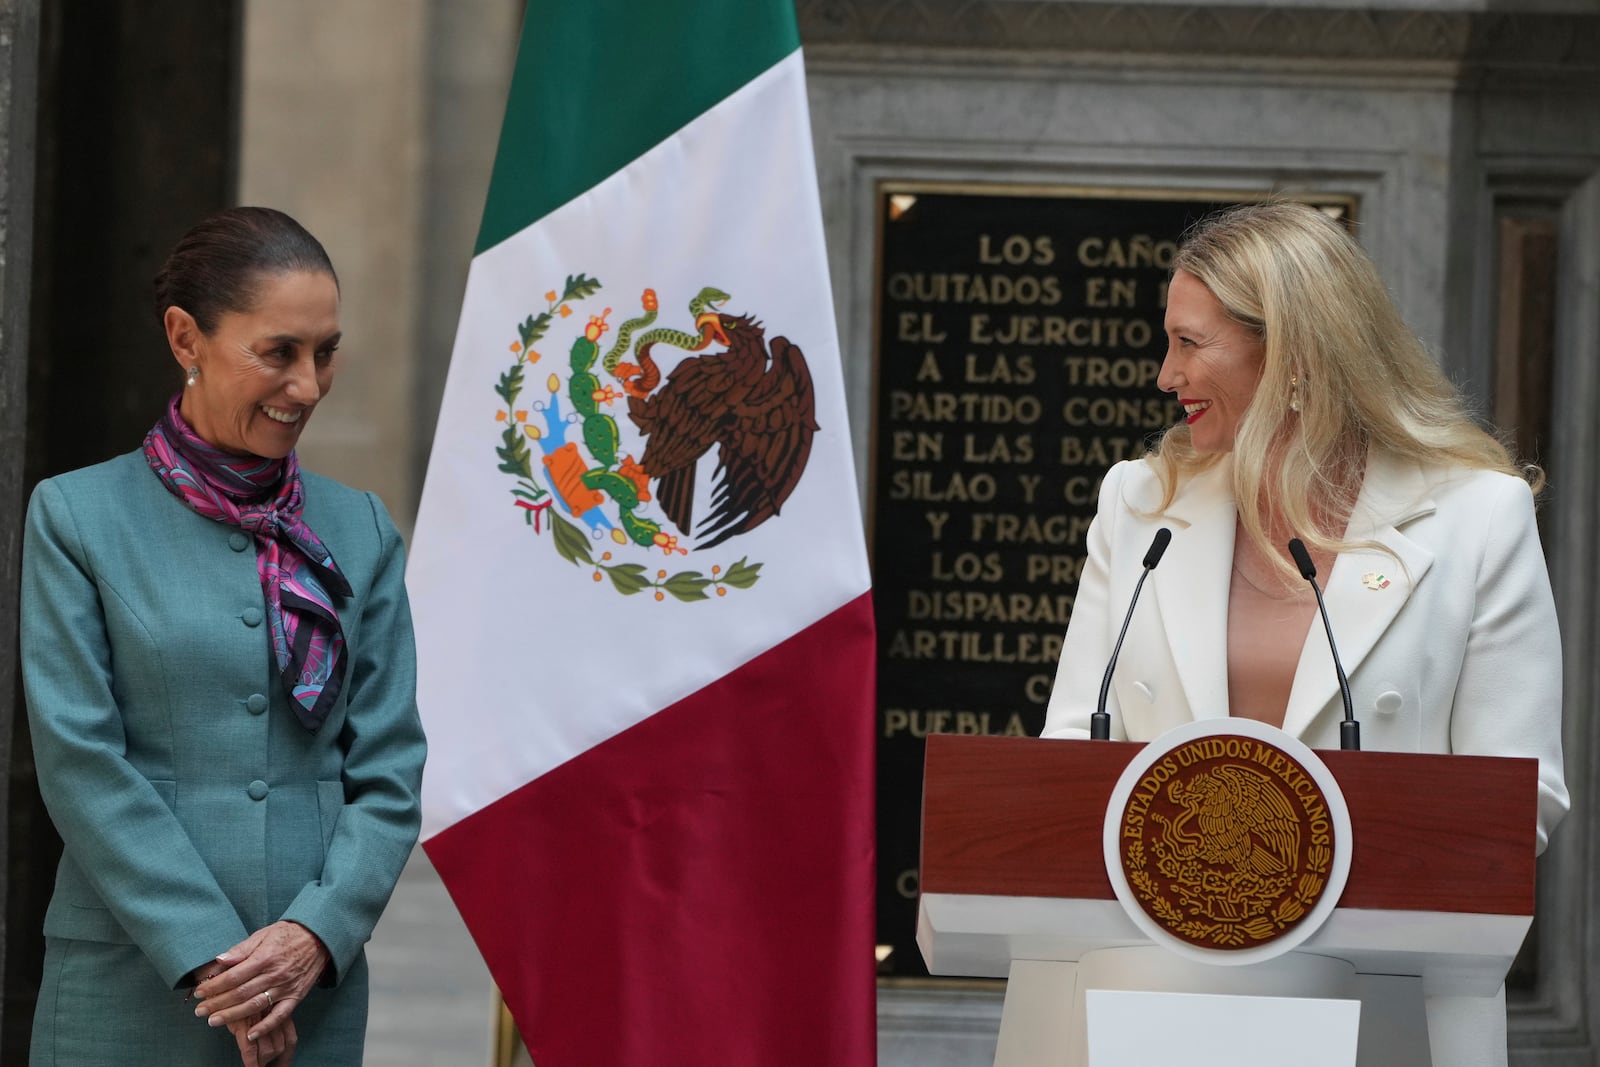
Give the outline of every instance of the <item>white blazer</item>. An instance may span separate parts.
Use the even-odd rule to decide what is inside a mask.
[[[1561,736],[1561,653],[1556,614],[1528,487],[1516,477],[1490,471],[1422,468],[1373,455],[1350,523],[1348,540],[1372,540],[1393,551],[1358,550],[1340,553],[1329,574],[1318,574],[1367,749],[1535,757],[1539,760],[1538,851],[1570,804],[1563,778]],[[1159,477],[1145,461],[1119,462],[1104,478],[1085,564],[1048,708],[1044,737],[1086,737],[1104,671],[1151,539],[1162,525],[1172,529],[1172,542],[1140,597],[1116,670],[1108,703],[1113,737],[1144,741],[1191,719],[1227,716],[1227,616],[1236,516],[1231,487],[1231,460],[1185,481],[1164,514],[1153,514],[1161,496]],[[1283,727],[1313,748],[1337,748],[1343,705],[1321,620],[1313,618],[1301,651]]]

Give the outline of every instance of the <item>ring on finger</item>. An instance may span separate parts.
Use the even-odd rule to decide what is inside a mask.
[[[271,1009],[273,1005],[273,997],[269,991],[264,991],[258,995],[265,999],[266,1007],[267,1011]]]

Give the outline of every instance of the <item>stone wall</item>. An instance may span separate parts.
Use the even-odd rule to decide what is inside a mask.
[[[343,335],[336,386],[303,437],[299,454],[310,469],[378,493],[406,532],[414,515],[498,133],[520,26],[521,4],[515,0],[467,0],[446,5],[416,0],[249,0],[246,5],[239,202],[275,206],[296,217],[323,241],[341,278]]]

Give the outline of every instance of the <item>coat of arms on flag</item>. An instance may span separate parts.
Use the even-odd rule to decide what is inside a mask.
[[[731,297],[717,287],[702,287],[686,304],[686,329],[656,323],[662,311],[656,289],[643,290],[640,314],[613,328],[611,306],[581,317],[603,285],[581,272],[545,294],[547,307],[517,324],[510,367],[498,376],[499,470],[516,479],[510,495],[537,536],[548,530],[555,552],[627,596],[651,590],[656,600],[702,601],[756,584],[763,564],[744,557],[703,570],[647,566],[638,559],[654,550],[667,557],[715,548],[777,516],[805,471],[817,425],[811,373],[800,348],[781,335],[768,341],[761,321],[721,310]],[[552,328],[576,317],[582,321],[566,348],[566,360],[547,360],[538,347],[565,342]],[[703,459],[714,457],[708,513],[696,520],[696,490]],[[658,346],[682,357],[665,373],[656,354]],[[538,381],[540,364],[550,367],[546,379]]]

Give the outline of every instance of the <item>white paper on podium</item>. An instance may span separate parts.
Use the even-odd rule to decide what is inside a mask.
[[[1191,1067],[1355,1067],[1360,1003],[1354,1000],[1150,992],[1090,989],[1086,991],[1088,1058],[1090,1067],[1145,1067],[1165,1061]]]

